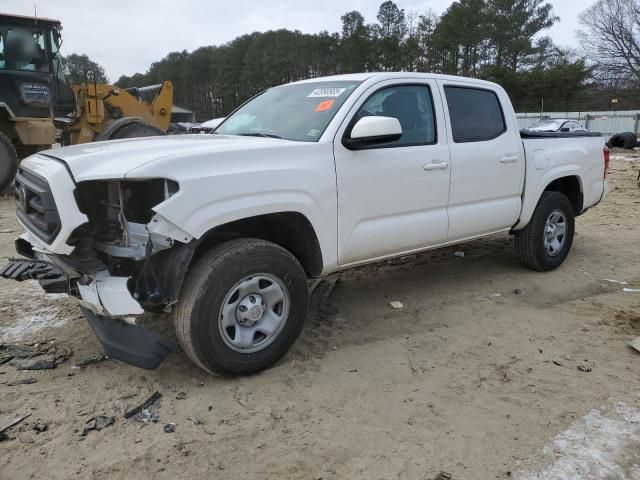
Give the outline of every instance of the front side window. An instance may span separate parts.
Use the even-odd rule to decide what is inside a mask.
[[[46,41],[45,32],[39,29],[4,25],[0,25],[0,69],[7,70],[37,71],[44,72],[48,72],[48,64],[46,52]]]
[[[314,82],[286,85],[269,89],[242,106],[226,119],[214,132],[215,134],[258,136],[281,138],[291,140],[313,142],[317,142],[336,113],[360,82],[350,81],[330,81],[328,82]]]
[[[446,86],[445,91],[451,122],[454,143],[480,142],[494,139],[506,132],[506,126],[501,106],[498,97],[493,91],[474,88]]]
[[[428,86],[420,85],[404,85],[384,88],[372,94],[360,108],[351,122],[352,127],[359,119],[369,116],[381,116],[397,118],[402,126],[402,135],[400,139],[393,142],[385,143],[383,147],[395,147],[436,144],[436,124],[431,92]]]

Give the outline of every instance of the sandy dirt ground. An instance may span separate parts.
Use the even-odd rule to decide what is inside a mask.
[[[623,288],[640,289],[640,189],[636,183],[640,153],[614,152],[610,175],[610,197],[578,220],[574,247],[564,266],[551,273],[532,272],[521,266],[505,234],[441,250],[411,256],[342,273],[329,297],[327,283],[318,286],[309,320],[295,347],[276,367],[257,375],[235,379],[214,378],[200,371],[181,353],[170,356],[156,371],[146,371],[111,360],[76,369],[71,367],[81,358],[100,351],[100,346],[74,304],[63,296],[45,296],[36,284],[0,281],[0,342],[53,341],[72,350],[74,356],[53,370],[20,373],[7,364],[0,366],[0,418],[28,412],[32,415],[0,441],[0,476],[1,480],[89,478],[111,480],[135,478],[244,479],[284,478],[307,479],[434,479],[446,471],[453,479],[640,478],[640,365],[640,354],[627,345],[640,334],[640,292],[623,292]],[[13,240],[19,233],[10,198],[0,200],[0,256],[11,257]],[[123,418],[123,411],[140,403],[157,390],[163,395],[157,410],[159,421],[148,425]],[[115,424],[80,437],[84,422],[96,415],[115,416]],[[603,454],[613,464],[598,473],[579,460]],[[16,379],[34,378],[36,383],[10,386]],[[171,330],[168,319],[159,318],[158,329]],[[46,432],[31,429],[36,422],[47,424]],[[402,301],[402,309],[390,309],[389,301]],[[163,432],[166,423],[175,423],[174,433]],[[587,431],[604,435],[591,443]]]

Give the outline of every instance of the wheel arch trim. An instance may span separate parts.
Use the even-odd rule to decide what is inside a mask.
[[[584,193],[584,183],[581,166],[577,164],[565,164],[547,170],[543,175],[538,178],[537,182],[526,183],[523,195],[523,207],[520,216],[518,220],[512,229],[514,231],[520,230],[526,227],[530,221],[537,206],[543,192],[554,182],[563,178],[573,177],[577,178],[581,192]]]

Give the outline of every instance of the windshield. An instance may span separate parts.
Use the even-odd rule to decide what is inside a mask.
[[[556,131],[561,128],[564,121],[558,120],[545,120],[537,123],[530,127],[529,126],[529,130],[552,131]]]
[[[317,82],[287,85],[269,89],[248,102],[225,120],[214,132],[218,134],[262,136],[309,142],[317,142],[334,115],[360,82],[350,81],[336,81],[332,82]]]
[[[0,24],[0,69],[5,70],[16,70],[48,72],[48,64],[46,52],[46,40],[45,31],[38,28],[30,28],[7,25]]]

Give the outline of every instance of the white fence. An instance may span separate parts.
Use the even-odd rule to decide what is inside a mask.
[[[517,117],[520,128],[525,128],[530,126],[542,119],[551,118],[565,118],[579,121],[584,124],[587,129],[594,132],[600,132],[607,139],[614,133],[633,132],[640,137],[640,110],[632,111],[613,111],[591,112],[557,112],[517,113]]]

